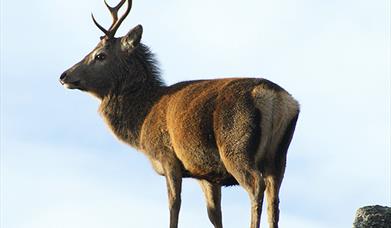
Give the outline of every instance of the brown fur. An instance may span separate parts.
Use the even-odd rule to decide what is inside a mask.
[[[292,138],[299,112],[299,105],[284,89],[266,79],[248,78],[231,78],[211,80],[188,81],[169,86],[164,85],[160,79],[159,72],[152,54],[146,46],[140,43],[142,28],[139,24],[122,38],[103,37],[97,47],[80,62],[62,74],[60,80],[66,87],[89,92],[101,100],[100,112],[106,123],[119,139],[141,151],[148,157],[157,173],[166,177],[170,212],[170,228],[177,228],[181,199],[180,195],[182,178],[189,177],[198,179],[207,201],[208,216],[216,228],[222,227],[221,210],[221,186],[240,184],[248,193],[251,201],[251,228],[259,228],[264,191],[268,199],[269,227],[278,227],[279,211],[278,206],[279,202],[278,193],[284,174],[287,151]]]
[[[100,111],[109,126],[120,139],[142,151],[147,155],[156,171],[163,176],[173,171],[177,172],[170,174],[178,178],[192,177],[214,186],[220,191],[219,186],[241,184],[254,196],[258,190],[253,190],[253,182],[258,178],[266,184],[267,192],[270,197],[269,215],[271,224],[277,224],[278,220],[277,216],[278,202],[276,202],[285,167],[286,152],[290,139],[281,140],[281,148],[268,151],[269,145],[265,146],[265,151],[257,151],[260,144],[261,135],[268,135],[267,129],[261,129],[261,121],[263,116],[271,115],[271,111],[280,112],[278,99],[289,99],[293,104],[297,104],[283,89],[275,91],[267,86],[267,81],[260,79],[231,78],[225,79],[188,82],[168,87],[154,88],[155,95],[148,99],[146,94],[135,95],[131,98],[110,96],[103,98]],[[284,137],[292,137],[294,125],[287,122],[294,122],[298,113],[298,106],[293,106],[289,116],[280,117],[288,119],[282,129],[282,133],[276,131],[276,134],[288,134]],[[273,93],[262,103],[277,101],[269,105],[274,108],[270,110],[260,110],[255,107],[262,105],[255,103],[261,93]],[[258,153],[265,153],[260,160],[254,161]],[[217,219],[210,215],[212,223],[217,220],[217,224],[221,224],[221,219]],[[272,122],[271,125],[279,125],[282,120],[275,118],[277,122]],[[172,193],[174,198],[179,196],[179,189],[177,193]],[[221,214],[220,209],[216,214]],[[268,131],[273,132],[273,128]],[[207,195],[207,190],[203,189]]]
[[[167,88],[167,95],[163,95],[161,100],[154,104],[146,118],[141,129],[140,142],[140,149],[149,157],[156,171],[164,175],[164,166],[175,164],[180,172],[179,177],[187,176],[206,181],[212,185],[218,186],[235,184],[239,182],[253,197],[256,216],[260,215],[262,195],[261,191],[266,187],[270,202],[269,213],[271,227],[276,227],[278,220],[278,192],[283,176],[283,172],[285,168],[286,152],[298,113],[297,103],[283,90],[273,91],[264,84],[265,80],[255,79],[220,79],[194,82],[173,93],[170,92],[171,88]],[[271,121],[271,129],[261,129],[262,116],[273,115],[268,112],[284,112],[279,108],[280,100],[288,99],[292,106],[286,116],[274,117],[275,122]],[[272,93],[266,102],[271,102],[272,110],[260,110],[256,108],[257,96],[263,96],[257,93]],[[267,135],[274,131],[276,134],[268,136],[269,142],[262,151],[257,151],[260,144],[261,134]],[[259,222],[254,218],[252,227],[258,226]],[[273,146],[273,137],[278,137],[278,143]],[[263,153],[262,158],[256,161],[257,153]],[[285,139],[281,138],[281,134],[286,134]],[[253,182],[259,182],[258,186]],[[274,147],[273,151],[268,149]],[[252,91],[256,91],[255,95]]]

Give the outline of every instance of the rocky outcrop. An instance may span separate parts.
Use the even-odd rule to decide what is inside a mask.
[[[353,228],[391,228],[391,207],[387,207],[376,205],[374,206],[366,206],[358,209],[356,213],[355,222],[354,220]]]

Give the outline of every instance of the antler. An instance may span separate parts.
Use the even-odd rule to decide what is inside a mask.
[[[126,10],[122,16],[118,19],[118,12],[119,10],[123,5],[126,1],[127,0],[121,0],[117,6],[113,7],[112,7],[104,0],[104,2],[106,6],[109,10],[112,16],[113,20],[112,24],[108,30],[107,30],[97,22],[92,13],[92,17],[93,21],[98,28],[106,34],[104,35],[108,38],[113,38],[116,32],[125,18],[126,18],[130,11],[132,6],[132,0],[128,0],[128,5]]]

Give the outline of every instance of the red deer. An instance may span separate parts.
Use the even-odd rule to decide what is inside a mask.
[[[108,30],[104,28],[92,17],[95,24],[104,33],[95,49],[82,60],[61,75],[60,81],[66,88],[84,90],[101,100],[99,111],[108,126],[120,140],[141,151],[147,156],[156,172],[166,178],[170,216],[170,228],[177,228],[181,201],[181,190],[182,178],[190,177],[198,180],[205,195],[209,219],[216,228],[222,228],[221,199],[221,186],[240,185],[248,192],[251,204],[251,228],[259,228],[263,199],[266,191],[269,227],[278,227],[279,213],[279,190],[285,171],[287,151],[293,135],[299,112],[298,102],[284,89],[270,81],[260,78],[230,78],[210,80],[185,81],[169,86],[162,82],[156,60],[148,47],[140,42],[143,30],[141,25],[137,25],[123,37],[115,38],[115,33],[131,9],[132,1],[128,0],[127,8],[122,16],[118,18],[118,12],[127,0],[121,0],[117,6],[111,7],[105,2],[114,20]]]

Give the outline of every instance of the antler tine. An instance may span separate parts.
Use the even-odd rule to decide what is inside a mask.
[[[96,26],[102,31],[103,31],[105,35],[109,35],[109,31],[108,31],[104,28],[102,28],[104,27],[100,25],[96,20],[93,14],[91,12],[92,19]]]
[[[126,18],[130,11],[132,6],[132,0],[128,0],[128,5],[126,10],[122,16],[118,19],[118,12],[119,10],[124,4],[127,0],[121,0],[115,7],[111,7],[107,2],[108,1],[104,0],[105,5],[106,5],[110,12],[112,16],[113,20],[112,24],[108,30],[107,30],[97,22],[93,15],[91,13],[93,21],[98,28],[105,33],[105,37],[109,38],[113,38],[116,32],[123,21]]]
[[[113,20],[113,22],[109,29],[109,32],[118,20],[118,12],[119,10],[125,2],[127,0],[121,0],[118,5],[114,6],[116,7],[112,7],[106,2],[108,1],[104,0],[104,2],[106,6],[109,10],[112,16]]]
[[[132,0],[128,0],[128,5],[126,10],[122,16],[110,27],[109,32],[111,37],[114,37],[115,34],[118,29],[125,18],[126,18],[130,11],[132,7]],[[126,0],[121,0],[121,1],[115,8],[122,6]],[[119,8],[117,10],[117,12],[118,14],[118,10]]]

